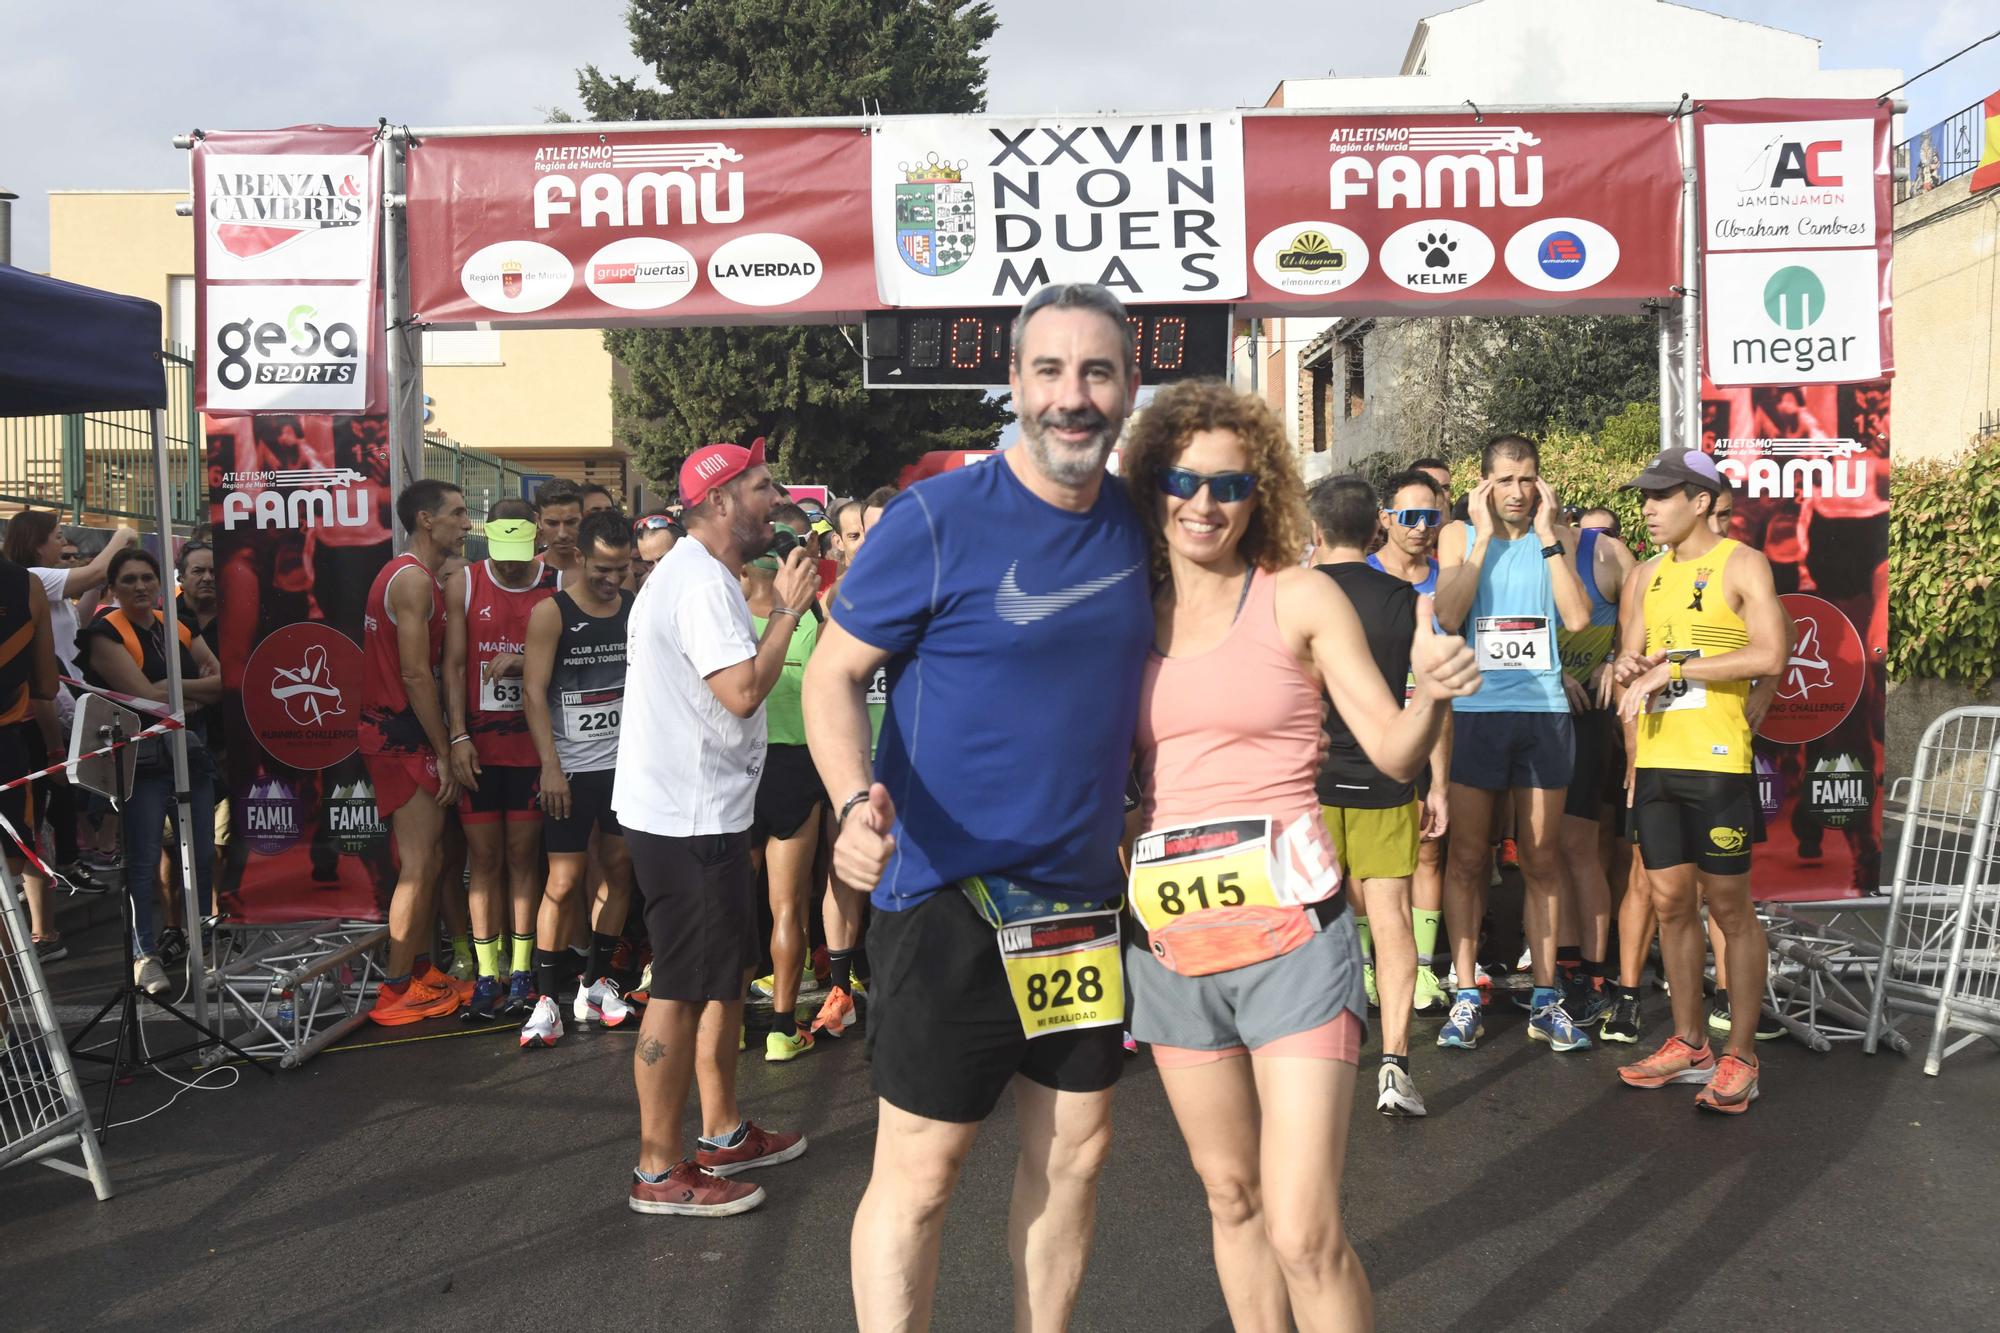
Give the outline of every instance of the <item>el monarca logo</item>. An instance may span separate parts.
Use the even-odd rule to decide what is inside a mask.
[[[1344,250],[1334,248],[1324,235],[1316,231],[1301,231],[1278,256],[1279,270],[1312,273],[1343,270],[1346,266],[1347,257]]]

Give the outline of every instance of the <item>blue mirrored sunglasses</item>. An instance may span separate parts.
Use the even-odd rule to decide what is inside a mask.
[[[1419,508],[1417,509],[1402,509],[1389,511],[1390,516],[1394,522],[1401,526],[1413,528],[1420,526],[1435,528],[1441,523],[1442,513],[1439,509]]]
[[[1193,498],[1204,485],[1208,486],[1213,499],[1220,503],[1229,503],[1244,500],[1254,491],[1257,479],[1254,474],[1243,472],[1204,474],[1178,467],[1167,467],[1160,472],[1157,485],[1161,492],[1184,500]]]

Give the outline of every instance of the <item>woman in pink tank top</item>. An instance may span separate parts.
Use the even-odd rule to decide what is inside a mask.
[[[1372,1325],[1370,1289],[1339,1218],[1339,1190],[1359,1045],[1366,1029],[1361,954],[1316,796],[1323,688],[1373,763],[1391,777],[1411,778],[1425,762],[1452,698],[1478,688],[1478,670],[1462,639],[1435,635],[1427,612],[1413,650],[1414,696],[1404,708],[1374,669],[1359,620],[1335,582],[1300,565],[1309,537],[1302,488],[1283,429],[1261,400],[1208,380],[1165,389],[1135,422],[1122,469],[1153,539],[1156,640],[1143,680],[1137,741],[1142,830],[1133,845],[1125,967],[1136,1038],[1148,1042],[1211,1206],[1217,1274],[1236,1329],[1356,1329]]]

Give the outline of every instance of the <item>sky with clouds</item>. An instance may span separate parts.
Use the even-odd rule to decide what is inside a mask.
[[[578,111],[575,69],[591,62],[612,73],[640,74],[617,0],[572,0],[564,7],[521,0],[350,0],[338,6],[251,4],[241,0],[178,0],[170,5],[114,0],[79,4],[12,3],[0,7],[0,50],[10,53],[0,91],[0,122],[14,127],[0,151],[0,188],[15,191],[14,262],[27,269],[46,268],[49,189],[184,187],[187,162],[169,138],[192,127],[249,129],[300,123],[517,124],[540,121],[552,107]],[[1258,105],[1284,77],[1396,74],[1417,19],[1453,6],[1453,0],[1149,0],[1137,25],[1133,6],[1097,0],[997,0],[1002,27],[989,48],[990,108],[1011,113]],[[1912,75],[2000,24],[1993,0],[1940,0],[1898,7],[1879,0],[1700,0],[1699,8],[1819,37],[1824,67],[1898,67]],[[2000,40],[1912,86],[1906,130],[1913,133],[2000,88]]]

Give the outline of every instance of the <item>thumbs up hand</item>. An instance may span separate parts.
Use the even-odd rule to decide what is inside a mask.
[[[1417,624],[1412,643],[1411,664],[1418,691],[1434,701],[1441,702],[1475,693],[1480,687],[1481,677],[1474,652],[1462,636],[1440,633],[1435,620],[1433,599],[1427,594],[1419,594]]]
[[[833,857],[835,874],[843,884],[860,891],[872,891],[879,881],[896,844],[892,832],[896,818],[894,804],[886,787],[878,782],[871,785],[867,802],[852,809],[836,831]]]

